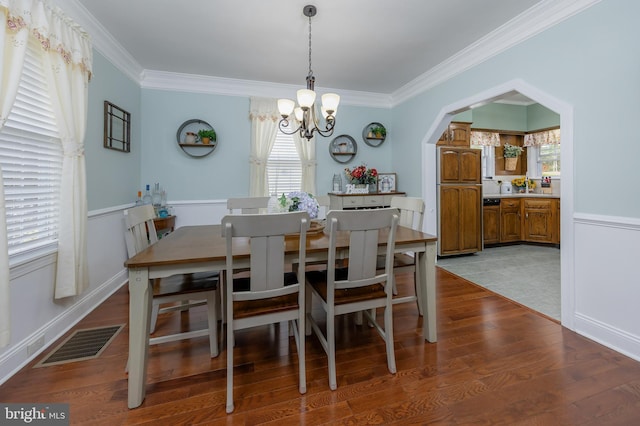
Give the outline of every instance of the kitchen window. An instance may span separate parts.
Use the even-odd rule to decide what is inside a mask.
[[[561,173],[560,148],[560,128],[550,130],[542,131],[525,135],[525,144],[528,148],[528,153],[530,158],[536,158],[536,176],[550,176],[559,177]]]

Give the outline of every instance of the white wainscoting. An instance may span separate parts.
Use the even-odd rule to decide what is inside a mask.
[[[81,295],[53,301],[53,283],[55,276],[55,253],[34,260],[12,269],[10,285],[11,310],[11,336],[10,345],[0,349],[0,385],[42,352],[118,289],[127,282],[127,272],[123,265],[127,257],[124,236],[123,210],[131,206],[125,205],[89,212],[87,255],[89,264],[90,288]],[[176,227],[182,226],[220,223],[222,217],[227,213],[226,200],[215,200],[171,203],[176,215]],[[32,354],[28,354],[28,346],[40,338],[44,338],[44,345]]]
[[[640,219],[582,214],[574,214],[575,247],[575,331],[581,334],[630,357],[640,361],[640,275],[638,274],[640,261]]]

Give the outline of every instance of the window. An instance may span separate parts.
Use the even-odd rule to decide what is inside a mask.
[[[541,145],[536,147],[538,152],[537,158],[538,176],[560,176],[560,144],[549,144],[547,145]]]
[[[301,187],[302,173],[301,162],[293,140],[293,136],[285,134],[278,130],[275,142],[268,159],[267,164],[267,170],[269,189],[269,194],[274,195],[279,195],[293,191],[300,191]]]
[[[31,252],[57,243],[58,231],[60,181],[62,164],[62,148],[41,62],[37,54],[35,38],[31,37],[25,60],[24,68],[16,100],[5,125],[0,131],[0,160],[4,185],[7,226],[8,252],[10,257]]]

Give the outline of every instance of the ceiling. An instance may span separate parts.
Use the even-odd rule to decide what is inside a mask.
[[[459,53],[533,7],[549,1],[545,0],[350,0],[325,0],[314,3],[310,0],[191,0],[184,2],[165,0],[77,0],[134,59],[141,69],[175,73],[303,86],[308,72],[308,18],[301,13],[305,4],[316,4],[318,14],[312,18],[312,65],[317,87],[385,94],[391,94]]]

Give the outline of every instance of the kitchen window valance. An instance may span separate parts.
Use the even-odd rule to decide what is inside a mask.
[[[526,134],[524,140],[524,146],[556,145],[560,145],[560,129],[551,130]]]
[[[475,131],[471,131],[470,143],[471,145],[486,146],[500,146],[500,138],[498,133],[494,132]]]

